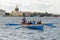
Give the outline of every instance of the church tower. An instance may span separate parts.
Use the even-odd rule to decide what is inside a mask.
[[[15,12],[19,11],[18,5],[16,5],[15,11],[17,11]]]
[[[14,16],[22,16],[22,12],[19,11],[18,5],[17,4],[14,10],[15,11],[11,11],[13,12],[9,15]]]

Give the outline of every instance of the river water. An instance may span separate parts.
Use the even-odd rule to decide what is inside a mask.
[[[24,17],[0,17],[0,40],[60,40],[60,17],[26,17],[27,23],[30,19],[32,21],[33,20],[37,21],[36,22],[40,20],[43,22],[41,23],[58,23],[53,25],[57,27],[55,28],[54,28],[47,26],[44,25],[44,31],[38,30],[33,30],[25,28],[14,29],[16,28],[14,27],[20,27],[18,26],[7,26],[4,24],[9,23],[20,23],[22,18]]]

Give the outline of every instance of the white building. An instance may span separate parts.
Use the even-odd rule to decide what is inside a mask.
[[[0,9],[0,16],[4,16],[5,14],[5,10]]]
[[[22,12],[20,11],[19,10],[18,5],[16,5],[16,9],[15,7],[14,11],[11,11],[13,12],[9,15],[14,16],[22,16]]]

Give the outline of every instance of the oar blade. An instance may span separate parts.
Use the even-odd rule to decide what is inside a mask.
[[[49,24],[43,24],[47,26],[53,27],[57,27],[53,25],[55,24],[51,23],[47,23]]]
[[[17,27],[14,29],[18,29],[23,27]]]

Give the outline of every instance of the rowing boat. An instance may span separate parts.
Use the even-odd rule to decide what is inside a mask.
[[[45,24],[11,24],[11,23],[7,23],[7,24],[5,24],[6,26],[21,26],[21,27],[18,27],[18,28],[24,28],[24,27],[29,29],[38,29],[38,30],[43,30],[43,26],[46,25],[46,26],[50,26],[50,27],[57,27],[53,25],[55,23],[45,23]],[[17,27],[16,28],[17,28]]]

